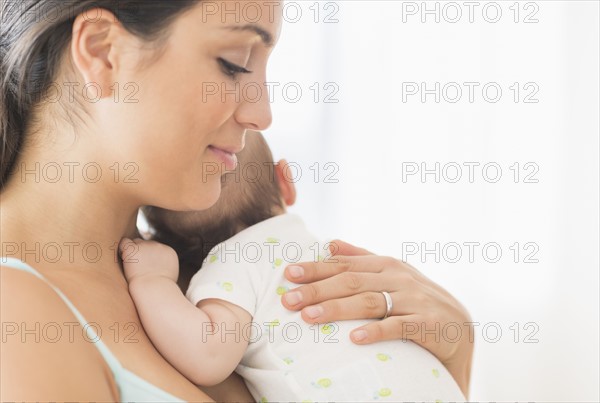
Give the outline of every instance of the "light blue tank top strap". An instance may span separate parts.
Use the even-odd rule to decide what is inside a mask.
[[[25,271],[34,275],[43,281],[56,292],[73,313],[83,328],[86,332],[87,339],[93,343],[98,349],[112,372],[119,390],[121,402],[138,402],[149,401],[172,402],[182,402],[182,400],[161,389],[136,375],[132,372],[124,368],[96,333],[93,326],[91,326],[65,295],[56,287],[52,284],[41,274],[32,267],[18,259],[9,257],[0,257],[0,265],[12,268]]]

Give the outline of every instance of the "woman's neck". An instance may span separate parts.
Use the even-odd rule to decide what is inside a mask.
[[[94,182],[89,178],[93,173],[92,168],[82,176],[82,164],[77,166],[72,163],[58,162],[34,163],[20,162],[6,187],[0,194],[0,232],[1,256],[6,257],[15,257],[37,268],[48,269],[99,270],[106,275],[122,277],[117,251],[118,243],[123,236],[133,237],[136,233],[137,206],[127,202],[127,198],[119,194],[117,184],[105,179]],[[55,181],[59,167],[62,175],[61,180]],[[74,173],[70,176],[69,168]]]

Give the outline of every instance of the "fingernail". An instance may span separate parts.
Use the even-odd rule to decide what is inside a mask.
[[[300,266],[289,266],[288,269],[289,272],[291,277],[294,278],[301,278],[304,274],[304,269]]]
[[[296,305],[302,301],[302,295],[300,292],[292,291],[294,292],[289,292],[283,295],[286,301],[289,305]]]
[[[307,315],[309,318],[314,319],[322,315],[324,311],[322,307],[323,306],[317,305],[315,306],[309,306],[304,309],[304,311]]]
[[[353,332],[352,333],[352,337],[354,341],[361,341],[367,338],[367,331],[363,330],[357,330]]]

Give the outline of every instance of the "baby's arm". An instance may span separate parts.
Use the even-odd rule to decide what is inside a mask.
[[[178,273],[178,259],[174,250],[166,245],[151,241],[124,239],[119,246],[124,263],[124,272],[129,284],[129,290],[137,309],[144,329],[156,347],[167,360],[183,374],[196,384],[207,386],[218,384],[231,374],[241,359],[248,345],[248,340],[241,332],[251,321],[251,315],[245,310],[231,303],[217,299],[209,299],[199,302],[197,307],[191,304],[176,284]]]

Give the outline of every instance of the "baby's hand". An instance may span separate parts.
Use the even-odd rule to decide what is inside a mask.
[[[123,260],[125,277],[129,283],[136,278],[140,278],[144,276],[161,276],[166,277],[176,282],[178,277],[178,257],[175,251],[169,246],[153,241],[148,241],[137,238],[133,240],[124,237],[119,244],[119,250]]]

